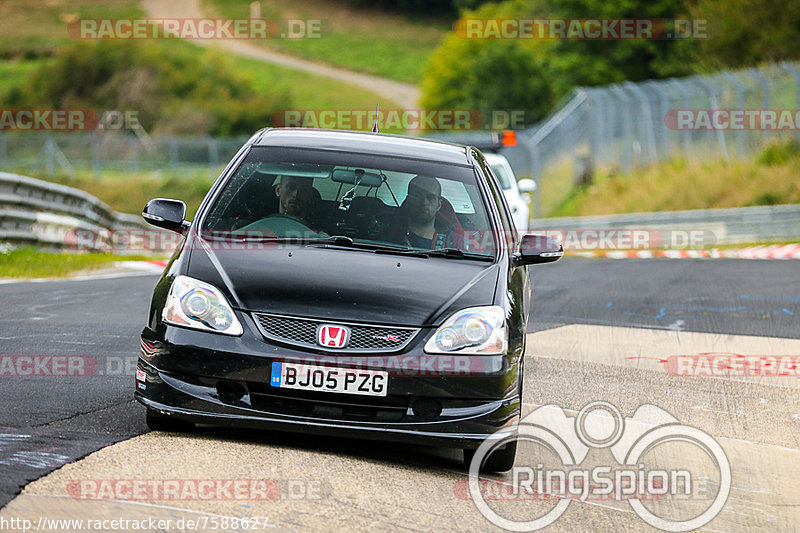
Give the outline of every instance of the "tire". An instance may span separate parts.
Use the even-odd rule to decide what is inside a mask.
[[[517,441],[514,440],[491,453],[484,461],[479,470],[482,473],[494,473],[505,472],[509,470],[513,467],[515,460],[517,448]],[[468,470],[476,451],[475,449],[464,449],[464,465]]]
[[[178,432],[191,432],[195,429],[193,423],[170,416],[162,415],[152,410],[148,409],[146,415],[146,423],[149,429],[153,431]]]
[[[479,470],[480,473],[494,473],[505,472],[512,469],[515,461],[517,446],[517,441],[516,439],[491,453],[484,461]],[[524,353],[520,360],[519,379],[519,390],[520,404],[522,401],[523,378],[524,372]],[[468,471],[476,451],[475,449],[464,449],[464,465]],[[521,416],[521,406],[518,415]]]

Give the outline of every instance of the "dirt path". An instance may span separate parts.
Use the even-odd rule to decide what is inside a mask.
[[[407,109],[415,108],[420,97],[420,90],[415,86],[371,75],[351,71],[316,63],[289,55],[275,52],[243,41],[221,39],[213,41],[197,40],[198,44],[207,45],[214,44],[235,54],[293,69],[331,78],[369,90],[390,100]],[[171,0],[167,2],[160,0],[143,0],[142,4],[150,18],[201,18],[205,15],[201,8],[199,0]]]

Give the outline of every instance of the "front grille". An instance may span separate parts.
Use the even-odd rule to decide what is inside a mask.
[[[391,326],[382,326],[320,320],[261,313],[254,313],[255,320],[265,338],[276,341],[303,347],[308,347],[318,349],[325,349],[317,344],[316,339],[317,327],[321,324],[344,325],[350,328],[351,334],[347,347],[341,349],[328,349],[329,351],[344,352],[359,352],[364,353],[379,352],[384,353],[402,350],[411,340],[420,329]]]

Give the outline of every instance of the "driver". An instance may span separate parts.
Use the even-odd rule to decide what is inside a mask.
[[[278,211],[268,215],[264,218],[240,229],[266,231],[268,235],[280,237],[291,237],[308,238],[327,237],[326,233],[318,228],[318,213],[313,209],[318,205],[319,193],[313,186],[313,178],[281,175],[274,187],[275,195],[278,201]]]
[[[312,179],[293,176],[280,176],[278,181],[275,185],[275,194],[279,201],[279,213],[295,217],[307,223],[309,208],[311,204],[314,191]]]

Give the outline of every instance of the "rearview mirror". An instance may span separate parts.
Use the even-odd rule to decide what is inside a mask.
[[[186,207],[185,203],[179,200],[161,198],[157,198],[149,201],[143,210],[142,215],[145,220],[152,225],[165,229],[182,233],[189,228],[189,223],[185,221]]]
[[[346,169],[335,169],[332,174],[332,180],[336,182],[371,187],[379,187],[382,183],[382,177],[378,174],[364,171],[363,169],[356,169],[352,170]]]
[[[564,254],[562,245],[557,239],[544,235],[533,234],[523,235],[520,245],[520,251],[514,254],[515,262],[519,265],[527,265],[548,263],[556,261],[561,258]]]
[[[527,178],[523,178],[518,181],[517,184],[519,191],[523,193],[531,193],[536,191],[537,187],[536,183],[533,179]]]

